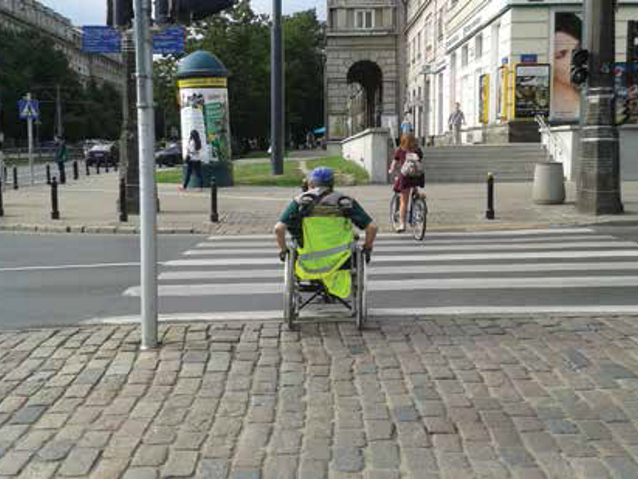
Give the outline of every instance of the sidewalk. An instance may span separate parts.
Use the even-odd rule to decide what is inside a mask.
[[[279,322],[191,323],[160,325],[162,348],[140,353],[138,327],[79,327],[0,333],[0,478],[35,478],[74,477],[142,479],[151,478],[313,479],[542,478],[638,478],[638,325],[633,317],[529,317],[420,318],[414,321],[384,319],[360,333],[350,323],[306,324],[297,332],[287,332]]]
[[[615,221],[630,223],[638,222],[638,182],[623,183],[623,197],[626,213],[622,215],[594,217],[577,213],[574,206],[574,184],[567,184],[568,196],[566,204],[555,206],[543,206],[532,204],[532,183],[517,183],[501,184],[497,182],[495,189],[496,221],[485,220],[486,200],[486,184],[434,184],[426,186],[429,207],[428,226],[429,230],[460,229],[495,229],[578,225]],[[111,232],[136,232],[140,219],[131,215],[129,223],[119,223],[116,208],[118,189],[118,173],[92,175],[60,187],[60,203],[61,221],[50,220],[50,189],[45,185],[17,190],[5,189],[4,196],[5,217],[0,219],[0,229],[11,230],[106,233]],[[210,223],[210,192],[193,190],[178,192],[177,185],[160,184],[158,188],[161,206],[158,225],[160,233],[174,233],[233,234],[270,232],[279,215],[291,198],[300,192],[294,188],[250,187],[223,188],[219,190],[219,223]],[[390,185],[373,185],[361,187],[349,187],[341,189],[359,200],[385,231],[390,231],[389,216]]]

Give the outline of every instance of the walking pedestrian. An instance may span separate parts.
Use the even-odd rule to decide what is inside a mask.
[[[55,153],[54,160],[57,165],[59,172],[59,184],[66,184],[66,179],[65,164],[68,160],[68,149],[65,142],[63,138],[57,136],[56,141],[56,149]]]
[[[455,110],[451,114],[448,121],[450,131],[452,132],[452,138],[453,144],[458,145],[462,144],[461,137],[461,130],[462,126],[466,123],[465,116],[458,101],[455,105]]]
[[[203,187],[202,162],[202,147],[203,147],[200,135],[197,130],[191,130],[187,151],[186,164],[187,168],[183,184],[180,189],[186,189],[190,181],[192,173],[194,172],[198,180],[200,191]]]

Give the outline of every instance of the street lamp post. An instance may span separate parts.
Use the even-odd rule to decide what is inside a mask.
[[[283,55],[281,15],[282,15],[282,0],[273,0],[271,43],[271,153],[272,170],[274,175],[282,175],[284,170],[283,166],[284,134],[284,90],[283,86],[284,82]]]
[[[577,187],[577,208],[580,212],[597,215],[622,213],[623,209],[621,199],[620,176],[619,143],[615,117],[614,69],[615,59],[615,18],[616,2],[612,0],[585,0],[585,47],[590,53],[589,69],[590,73],[583,103],[584,111],[581,115],[580,172]]]

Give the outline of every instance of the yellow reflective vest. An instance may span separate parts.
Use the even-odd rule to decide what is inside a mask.
[[[351,294],[351,271],[339,269],[350,259],[354,241],[354,233],[351,220],[340,213],[338,209],[332,206],[319,205],[315,206],[311,215],[303,218],[302,223],[303,246],[298,249],[298,260],[295,267],[297,276],[304,280],[321,280],[330,294],[344,299]]]

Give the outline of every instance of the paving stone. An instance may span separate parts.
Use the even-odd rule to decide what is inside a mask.
[[[502,461],[511,467],[516,468],[537,467],[536,463],[532,455],[523,447],[501,447],[497,451]]]
[[[168,456],[168,447],[163,445],[141,445],[136,451],[131,464],[136,467],[157,467],[163,465]]]
[[[367,449],[367,455],[372,469],[381,469],[398,470],[400,465],[399,450],[397,444],[391,441],[378,441],[370,444]]]
[[[150,468],[132,468],[127,470],[124,475],[122,479],[156,479],[160,477],[159,473],[156,469]]]
[[[9,451],[0,458],[0,475],[13,476],[18,475],[19,471],[24,468],[31,457],[32,453],[28,451]]]
[[[88,476],[101,451],[95,448],[91,449],[87,448],[76,448],[71,451],[56,474],[63,477],[70,476]]]
[[[162,477],[188,477],[194,474],[198,458],[198,453],[191,451],[171,451],[167,462],[162,469]]]
[[[363,469],[364,465],[362,450],[360,448],[350,447],[335,447],[333,450],[333,458],[332,467],[335,471],[342,472],[358,472]]]

